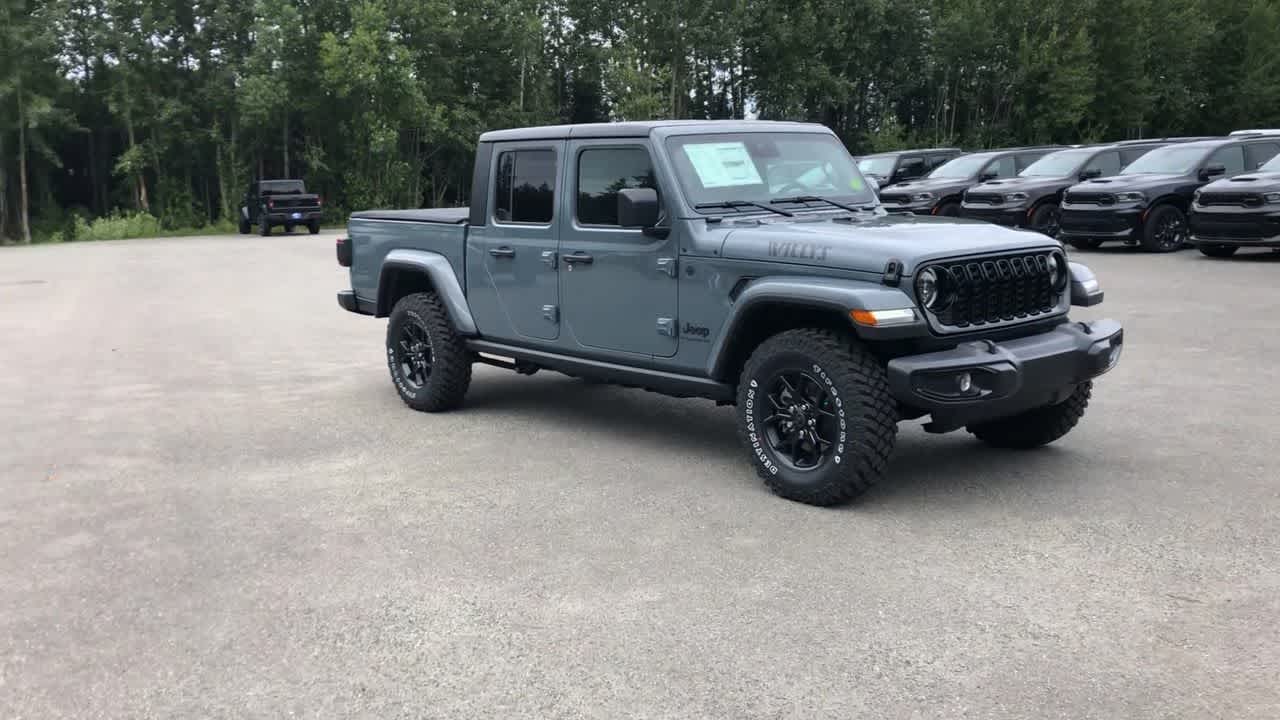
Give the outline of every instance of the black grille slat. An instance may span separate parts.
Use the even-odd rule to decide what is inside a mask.
[[[1263,197],[1255,193],[1202,192],[1199,198],[1199,203],[1203,206],[1210,206],[1217,205],[1250,207],[1263,205]]]
[[[986,193],[966,193],[964,197],[964,201],[974,204],[998,205],[1004,203],[1004,198],[1002,194]]]
[[[942,325],[958,328],[979,327],[995,323],[1032,318],[1052,312],[1058,303],[1061,291],[1055,291],[1050,281],[1050,258],[1043,252],[998,257],[960,263],[952,263],[933,267],[942,277],[942,281],[954,295],[947,308],[933,314]]]
[[[1114,195],[1109,193],[1089,192],[1073,191],[1066,194],[1065,202],[1072,204],[1080,204],[1111,205],[1115,203]]]

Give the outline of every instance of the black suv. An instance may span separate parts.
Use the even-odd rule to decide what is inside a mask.
[[[863,156],[858,159],[858,169],[863,175],[876,182],[879,189],[891,184],[921,178],[948,161],[962,154],[959,148],[933,148],[890,152]]]
[[[1116,175],[1127,165],[1148,152],[1164,145],[1167,141],[1135,141],[1064,149],[1044,156],[1013,178],[988,182],[971,188],[965,192],[961,207],[961,216],[990,221],[1007,226],[1031,229],[1053,237],[1058,234],[1060,207],[1063,191],[1082,180]]]
[[[1202,253],[1211,257],[1228,257],[1242,247],[1263,247],[1280,249],[1280,153],[1255,172],[1213,182],[1195,192],[1190,217],[1191,241]]]
[[[922,215],[959,216],[962,193],[968,188],[979,183],[1002,178],[1012,178],[1045,155],[1056,150],[1061,146],[1010,148],[978,152],[959,156],[945,163],[920,180],[903,182],[884,188],[879,197],[886,211],[904,213],[909,212]]]
[[[1233,177],[1255,170],[1280,152],[1280,136],[1242,135],[1170,145],[1145,155],[1113,178],[1088,181],[1072,187],[1066,192],[1061,214],[1059,238],[1081,249],[1096,248],[1104,242],[1117,240],[1155,252],[1166,252],[1180,249],[1188,239],[1187,215],[1195,191],[1216,178]]]

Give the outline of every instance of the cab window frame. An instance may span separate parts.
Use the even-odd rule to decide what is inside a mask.
[[[490,220],[494,225],[544,228],[551,227],[556,222],[557,212],[556,206],[561,195],[561,152],[558,146],[541,144],[533,145],[514,144],[496,148],[493,155],[492,176],[490,180],[490,193],[491,199],[489,211]],[[553,160],[550,176],[551,188],[550,217],[546,220],[526,220],[504,219],[498,215],[500,208],[500,195],[499,190],[504,156],[513,155],[513,161],[517,163],[513,168],[513,176],[518,173],[518,161],[520,153],[550,153]]]

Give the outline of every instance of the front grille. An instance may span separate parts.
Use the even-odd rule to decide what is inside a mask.
[[[1114,195],[1109,193],[1089,192],[1082,192],[1075,191],[1066,193],[1065,203],[1076,204],[1111,205],[1115,203]]]
[[[982,193],[966,193],[964,197],[965,201],[972,204],[977,204],[998,205],[1003,204],[1004,198],[1002,194]]]
[[[895,194],[884,194],[880,196],[881,204],[900,204],[904,205],[909,203],[910,197],[911,196]]]
[[[950,304],[933,314],[942,325],[958,328],[978,327],[994,323],[1033,318],[1051,313],[1056,309],[1062,292],[1054,288],[1050,279],[1050,263],[1056,262],[1051,253],[1040,252],[967,261],[949,262],[931,266],[939,275],[940,290],[951,296]]]
[[[1120,232],[1134,229],[1130,219],[1114,212],[1095,212],[1091,211],[1079,212],[1064,209],[1059,216],[1060,229],[1067,232]]]
[[[1200,205],[1205,206],[1217,205],[1250,207],[1263,205],[1263,199],[1260,195],[1252,193],[1202,192],[1198,201]]]
[[[1219,216],[1209,217],[1197,212],[1191,218],[1191,228],[1194,235],[1206,238],[1226,238],[1246,240],[1260,240],[1267,239],[1280,235],[1280,222],[1259,217],[1239,216]]]

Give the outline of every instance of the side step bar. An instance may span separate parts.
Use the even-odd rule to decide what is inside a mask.
[[[482,357],[481,362],[520,371],[526,366],[536,366],[578,377],[586,377],[617,385],[639,388],[677,397],[696,397],[714,400],[720,403],[734,402],[735,394],[733,386],[709,379],[655,370],[620,365],[613,363],[506,345],[489,341],[472,339],[466,341],[466,347],[472,352],[514,359],[515,366],[500,361],[494,362]]]

